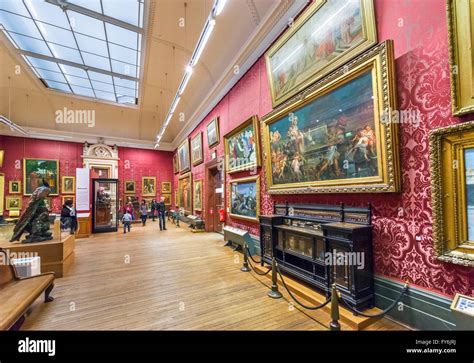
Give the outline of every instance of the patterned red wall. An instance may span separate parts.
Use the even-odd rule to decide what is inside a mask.
[[[82,167],[82,159],[83,145],[78,143],[33,139],[17,137],[0,136],[0,148],[6,152],[3,166],[0,171],[5,174],[5,196],[9,196],[7,183],[11,180],[23,180],[23,158],[36,158],[59,159],[60,181],[62,176],[75,176],[76,168]],[[123,199],[124,180],[136,180],[136,194],[141,200],[141,176],[155,176],[157,180],[157,188],[160,192],[161,181],[173,181],[172,166],[172,153],[159,151],[119,147],[119,178],[120,182],[119,195]],[[52,198],[53,212],[59,212],[61,208],[61,195]],[[23,208],[28,203],[29,197],[23,197]]]
[[[445,0],[375,0],[378,40],[394,39],[396,60],[399,109],[409,109],[420,112],[421,124],[400,124],[400,148],[403,184],[403,192],[396,194],[364,194],[356,195],[332,194],[273,197],[265,193],[261,195],[261,214],[271,214],[275,203],[291,202],[300,203],[320,203],[335,204],[343,202],[349,205],[365,205],[370,201],[374,209],[374,246],[375,272],[391,278],[407,281],[420,287],[450,296],[458,292],[470,295],[474,293],[474,269],[439,262],[432,257],[432,224],[429,165],[429,145],[428,134],[431,129],[459,122],[457,118],[452,117],[450,95],[448,49]],[[204,162],[210,161],[212,152],[216,149],[218,157],[223,155],[223,141],[211,151],[207,147],[206,125],[215,115],[220,117],[221,137],[255,113],[261,118],[272,109],[265,65],[263,56],[243,77],[190,135],[191,138],[199,132],[203,132],[204,148]],[[258,227],[256,223],[245,222],[227,217],[226,223],[249,230],[253,234],[258,235]],[[194,180],[206,177],[203,163],[192,170]],[[260,169],[262,190],[265,190],[264,170]],[[231,177],[236,178],[249,175],[244,172]]]

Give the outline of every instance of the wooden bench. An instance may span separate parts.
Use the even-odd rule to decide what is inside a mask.
[[[45,302],[49,302],[54,300],[50,294],[54,286],[54,273],[50,272],[35,276],[23,278],[18,277],[14,266],[9,263],[7,253],[4,249],[0,249],[0,254],[3,258],[0,262],[0,330],[18,329],[24,320],[24,316],[28,309],[39,296],[44,292],[45,294]]]

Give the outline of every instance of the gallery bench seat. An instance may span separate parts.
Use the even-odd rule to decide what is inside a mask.
[[[3,254],[3,263],[0,267],[0,330],[7,330],[12,328],[16,322],[22,319],[27,310],[42,293],[45,292],[45,302],[53,301],[53,298],[49,296],[54,286],[54,273],[45,273],[40,275],[24,278],[17,277],[15,267],[8,263],[7,255],[5,251],[0,248],[0,254]]]

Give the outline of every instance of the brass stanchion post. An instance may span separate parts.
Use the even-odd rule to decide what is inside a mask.
[[[272,263],[272,282],[271,289],[268,293],[268,296],[272,298],[277,299],[282,298],[282,294],[280,293],[278,289],[277,278],[277,269],[276,260],[273,256]]]
[[[248,263],[248,251],[247,246],[248,245],[244,244],[244,257],[243,264],[240,270],[243,272],[249,272],[250,270]]]
[[[330,330],[333,331],[340,331],[341,329],[339,322],[340,315],[339,314],[339,292],[337,291],[336,284],[332,285],[331,306],[331,311],[330,313],[332,321],[330,323]]]

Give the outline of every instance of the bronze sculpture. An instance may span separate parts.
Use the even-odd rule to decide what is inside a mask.
[[[51,190],[48,183],[43,180],[43,185],[39,187],[33,192],[27,207],[15,226],[10,242],[19,241],[22,235],[25,231],[29,233],[21,243],[29,243],[47,241],[53,239],[50,229],[49,212],[45,205],[45,199],[49,194]]]

